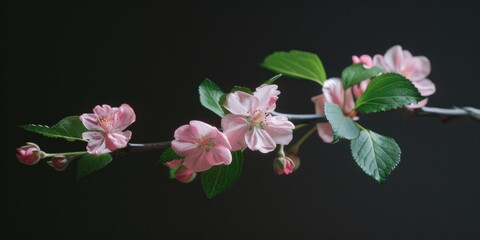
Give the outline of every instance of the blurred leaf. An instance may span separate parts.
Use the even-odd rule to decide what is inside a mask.
[[[326,79],[326,74],[322,63],[320,59],[316,54],[308,52],[295,50],[292,50],[288,52],[278,51],[280,52],[275,52],[266,57],[261,65],[261,66],[265,68],[284,75],[296,78],[311,80],[316,82],[321,85]]]
[[[363,68],[363,64],[355,64],[345,68],[342,72],[342,80],[344,89],[347,89],[359,83],[364,80],[371,78],[377,75],[382,72],[382,69],[378,67],[374,67],[370,69]]]
[[[325,105],[325,115],[327,119],[331,125],[334,133],[336,137],[339,137],[351,140],[357,138],[360,133],[360,129],[351,118],[345,116],[341,108],[337,104],[326,102]]]

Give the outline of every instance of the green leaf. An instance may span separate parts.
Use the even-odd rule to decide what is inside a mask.
[[[363,95],[356,100],[356,109],[363,113],[370,113],[398,108],[409,104],[416,103],[424,99],[420,94],[416,87],[407,79],[401,75],[394,73],[386,73],[372,79]]]
[[[360,129],[351,118],[345,116],[341,108],[337,104],[326,102],[325,105],[325,115],[332,127],[334,134],[339,137],[351,140],[357,138],[360,133]]]
[[[175,174],[178,168],[169,168],[169,179],[176,179],[176,178]]]
[[[313,53],[295,50],[292,50],[288,52],[278,51],[280,52],[275,52],[266,57],[261,65],[261,66],[265,68],[284,75],[296,78],[311,80],[321,84],[326,80],[326,74],[323,65],[321,61],[317,55]]]
[[[25,125],[19,126],[28,131],[34,132],[51,138],[61,138],[65,139],[69,141],[76,141],[74,140],[86,141],[82,137],[82,133],[88,131],[83,124],[78,116],[70,116],[63,119],[56,124],[50,127],[49,126],[32,124]]]
[[[273,77],[266,81],[265,80],[265,84],[270,84],[268,85],[272,84],[278,79],[282,76],[282,74],[278,74],[274,76]]]
[[[220,193],[227,190],[234,185],[234,184],[239,178],[241,174],[243,165],[243,154],[241,150],[232,152],[232,163],[229,165],[223,165],[215,166],[201,174],[201,178],[202,186],[207,198],[211,199]]]
[[[224,115],[224,111],[223,113],[222,107],[219,102],[223,94],[224,94],[219,87],[215,83],[208,79],[205,79],[200,85],[199,87],[200,99],[201,104],[208,109],[212,111],[221,117],[225,116]]]
[[[84,154],[79,160],[77,167],[77,179],[81,179],[80,178],[99,170],[103,168],[111,162],[112,158],[111,154],[96,155]]]
[[[180,156],[171,148],[173,147],[169,147],[160,155],[160,159],[159,162],[161,163],[165,163],[174,160],[178,160],[184,158]]]
[[[387,177],[400,161],[401,150],[397,144],[392,138],[380,135],[367,129],[361,130],[361,132],[359,137],[351,141],[351,151],[354,159],[364,172],[373,177],[377,181],[381,183],[385,181]]]
[[[363,67],[363,64],[355,64],[350,66],[349,66],[342,71],[342,80],[344,89],[347,89],[361,82],[362,81],[375,76],[382,72],[382,69],[378,67],[372,67],[371,69],[367,69]]]

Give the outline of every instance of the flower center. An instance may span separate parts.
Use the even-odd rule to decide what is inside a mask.
[[[252,114],[251,112],[251,116],[247,116],[246,118],[250,125],[249,130],[252,130],[253,127],[256,127],[263,128],[263,123],[265,123],[265,120],[268,115],[268,113],[263,111],[257,110],[255,110]]]
[[[195,146],[196,144],[197,148],[200,148],[207,152],[211,150],[215,145],[214,141],[210,138],[204,137],[199,137],[195,142]]]
[[[99,116],[98,121],[99,125],[107,132],[111,130],[112,127],[114,122],[114,119],[107,116],[108,115],[104,115],[100,117]]]

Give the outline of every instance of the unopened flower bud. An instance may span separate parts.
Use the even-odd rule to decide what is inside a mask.
[[[281,156],[277,158],[274,161],[273,167],[275,172],[279,175],[284,174],[288,175],[294,171],[294,164],[293,160],[287,157]]]
[[[294,167],[293,171],[295,171],[299,168],[300,164],[300,159],[298,155],[292,152],[287,152],[286,155],[286,157],[291,159],[293,161]]]
[[[48,166],[49,165],[57,171],[62,171],[66,169],[69,164],[69,158],[63,155],[57,155],[53,157],[52,156],[51,160],[47,161]]]
[[[16,156],[21,163],[28,165],[32,165],[36,164],[39,160],[45,157],[45,153],[44,152],[40,150],[39,146],[33,143],[27,142],[26,145],[19,148],[17,148],[17,152]]]
[[[175,172],[175,176],[176,180],[182,183],[188,183],[194,180],[196,176],[196,173],[193,171],[184,166],[180,166]]]

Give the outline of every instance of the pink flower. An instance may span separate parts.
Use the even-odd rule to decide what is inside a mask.
[[[225,134],[228,138],[234,151],[246,148],[247,147],[252,150],[258,150],[263,153],[271,152],[276,148],[276,144],[288,144],[292,139],[292,131],[294,126],[285,116],[271,116],[271,112],[275,109],[277,97],[280,93],[277,89],[277,85],[262,85],[256,89],[253,95],[244,92],[238,91],[227,95],[224,107],[231,112],[222,118],[221,124]]]
[[[124,131],[128,126],[135,122],[136,116],[132,108],[127,104],[123,104],[118,108],[113,108],[108,105],[96,106],[93,110],[94,113],[81,115],[80,118],[85,127],[93,132],[84,132],[82,135],[83,139],[88,141],[87,149],[88,153],[95,155],[103,154],[115,151],[115,150],[126,147],[131,137],[132,133],[131,131]]]
[[[320,115],[324,115],[324,107],[326,102],[335,103],[342,108],[344,115],[351,118],[355,118],[356,112],[351,112],[355,106],[351,89],[344,90],[341,80],[338,78],[332,78],[327,80],[323,84],[323,94],[318,95],[312,98],[315,105],[315,112]],[[317,130],[320,137],[324,142],[329,143],[333,142],[333,131],[331,125],[328,123],[317,123]]]
[[[352,60],[353,64],[356,64],[363,63],[363,67],[367,69],[372,69],[370,68],[374,67],[372,58],[368,55],[363,54],[359,57],[355,56],[356,55],[352,56]],[[370,79],[365,79],[367,80],[364,80],[358,84],[357,84],[352,87],[353,93],[356,98],[359,98],[365,91],[370,81]]]
[[[32,165],[36,164],[39,160],[46,156],[44,152],[40,150],[39,146],[33,143],[27,142],[26,145],[16,149],[17,151],[16,158],[22,163],[28,165]]]
[[[193,120],[195,121],[190,121],[190,125],[183,125],[176,130],[174,134],[175,140],[172,141],[172,148],[177,154],[184,157],[183,164],[189,169],[195,172],[200,172],[208,170],[213,166],[223,164],[228,165],[232,162],[231,147],[226,136],[216,128],[203,122]]]
[[[180,166],[175,172],[175,179],[180,182],[183,183],[188,183],[194,180],[196,176],[196,172],[193,171],[184,166]]]
[[[430,80],[426,78],[429,74],[431,70],[430,60],[423,56],[414,56],[407,50],[402,50],[402,46],[396,45],[387,50],[384,56],[380,55],[375,55],[373,59],[374,65],[381,67],[386,72],[394,72],[402,75],[411,80],[422,96],[429,96],[436,92],[435,84]],[[426,105],[428,99],[425,99],[417,104],[408,106],[410,108],[418,108]]]
[[[69,159],[63,155],[59,155],[52,157],[51,160],[47,161],[48,166],[49,165],[57,171],[62,171],[66,169],[69,164]]]
[[[293,172],[295,167],[295,165],[292,159],[289,158],[284,156],[282,157],[283,156],[279,157],[274,160],[274,164],[273,166],[274,170],[278,175],[285,174],[287,175]]]

